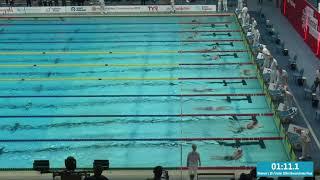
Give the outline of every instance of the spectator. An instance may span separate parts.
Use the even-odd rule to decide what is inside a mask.
[[[200,154],[197,151],[196,153],[197,147],[194,143],[192,146],[192,152],[189,153],[187,159],[187,166],[189,170],[189,172],[190,180],[192,180],[197,176],[197,172],[198,166],[201,166]]]
[[[320,65],[319,65],[317,70],[316,71],[316,77],[314,82],[314,86],[315,90],[315,92],[318,87],[320,83]]]
[[[163,167],[161,166],[157,166],[153,169],[154,177],[150,179],[146,179],[149,180],[161,180],[163,171]]]
[[[227,0],[223,0],[223,11],[226,11],[224,12],[228,11],[228,1]]]
[[[250,180],[249,176],[247,174],[243,173],[240,175],[240,176],[239,180]]]
[[[85,180],[108,180],[108,178],[102,175],[103,168],[101,168],[103,167],[98,165],[94,167],[94,175],[89,177],[85,178]]]
[[[257,179],[257,175],[256,168],[255,168],[251,170],[249,174],[250,174],[251,180],[256,180]]]
[[[74,157],[70,156],[69,157],[68,156],[66,160],[65,158],[65,163],[66,171],[74,171],[76,168],[76,159]]]
[[[287,72],[283,69],[282,70],[279,66],[278,68],[277,81],[277,87],[279,87],[283,88],[287,87],[288,83],[288,76]]]
[[[14,0],[9,0],[10,7],[13,7],[14,5]]]
[[[66,0],[62,0],[62,6],[67,6]]]
[[[26,0],[27,6],[27,7],[31,7],[32,5],[32,4],[31,0]]]

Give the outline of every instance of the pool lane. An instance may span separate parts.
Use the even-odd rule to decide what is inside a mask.
[[[252,93],[261,93],[261,89],[258,80],[227,80],[197,81],[193,80],[185,81],[116,81],[112,82],[98,81],[74,81],[71,83],[67,81],[48,81],[45,83],[40,83],[36,81],[21,81],[0,83],[0,91],[2,96],[17,96],[50,95],[54,96],[63,95],[115,95],[130,95],[135,94],[139,95],[150,94],[174,94],[178,95],[183,94],[214,94],[235,93],[239,94]],[[118,92],[120,88],[122,92]]]

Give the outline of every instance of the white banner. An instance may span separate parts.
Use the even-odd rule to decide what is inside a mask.
[[[14,14],[18,12],[15,12],[14,8],[10,7],[0,7],[0,14],[3,15]]]
[[[0,15],[24,14],[57,14],[57,13],[61,14],[65,13],[68,14],[91,13],[100,12],[100,6],[53,6],[49,7],[0,7]],[[156,12],[154,13],[161,12],[172,12],[172,5],[147,5],[145,6],[106,6],[105,11],[106,13],[110,12],[114,13],[129,12]],[[201,11],[212,12],[216,11],[216,5],[176,5],[174,9],[178,12],[192,12]]]
[[[25,13],[28,14],[37,14],[42,12],[41,8],[42,10],[42,7],[25,7]]]
[[[49,14],[62,13],[66,13],[66,7],[62,6],[53,6],[49,7],[41,7],[41,9],[40,13],[45,13],[43,14],[47,13]]]
[[[306,128],[301,127],[293,124],[290,124],[288,128],[288,132],[291,133],[295,134],[300,136],[301,135],[301,131],[303,131],[303,130],[307,132],[308,132],[310,131]]]
[[[308,24],[309,33],[316,39],[318,39],[318,21],[314,16],[314,10],[310,7],[308,6],[307,5],[303,11],[302,20],[302,28],[305,29]]]
[[[83,13],[94,12],[98,12],[96,11],[97,7],[95,6],[70,6],[66,7],[66,12],[69,13]]]

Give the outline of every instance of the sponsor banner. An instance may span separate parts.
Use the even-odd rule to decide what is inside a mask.
[[[15,8],[9,7],[0,7],[0,15],[16,14],[15,13],[17,12],[13,9]]]
[[[58,13],[65,13],[66,11],[66,7],[62,6],[53,6],[49,7],[41,7],[41,13],[47,13],[51,14]]]
[[[91,12],[92,8],[89,6],[69,6],[67,7],[66,8],[66,12],[69,13],[75,13],[73,12],[80,13],[84,13]]]
[[[311,5],[305,0],[283,0],[282,8],[282,12],[285,17],[286,15],[286,17],[292,25],[305,41],[316,55],[320,58],[320,41],[319,34],[320,28],[319,24],[320,16],[319,12]]]
[[[302,131],[308,132],[310,131],[306,128],[301,127],[293,124],[290,124],[288,128],[288,132],[291,133],[295,134],[299,136],[300,136]]]
[[[105,8],[106,12],[156,12],[154,13],[161,12],[171,12],[172,10],[172,6],[170,5],[149,5],[147,6],[108,6]],[[177,12],[183,12],[202,11],[216,11],[216,6],[214,5],[177,5],[176,4],[175,9]]]
[[[0,15],[23,14],[48,14],[65,13],[69,14],[88,13],[101,12],[101,7],[99,6],[54,6],[50,7],[12,7],[14,8],[8,7],[0,7]],[[116,13],[127,12],[156,12],[154,13],[161,12],[172,12],[172,5],[147,5],[145,6],[105,6],[105,13],[112,12]],[[203,11],[212,12],[216,11],[216,5],[176,5],[174,9],[178,12],[190,12]]]
[[[42,7],[25,7],[24,10],[25,8],[25,13],[28,14],[38,14],[43,12]]]
[[[105,9],[106,12],[142,12],[144,7],[146,6],[106,6]]]

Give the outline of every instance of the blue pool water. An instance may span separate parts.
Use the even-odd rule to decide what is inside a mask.
[[[162,165],[166,167],[178,167],[185,166],[186,156],[191,149],[191,143],[197,144],[202,160],[202,166],[210,167],[223,166],[251,166],[260,161],[289,161],[281,140],[265,140],[265,150],[257,143],[242,145],[244,156],[238,160],[230,161],[212,159],[213,156],[231,155],[234,149],[230,146],[221,145],[211,138],[241,138],[280,137],[265,98],[256,76],[256,69],[249,59],[249,55],[241,38],[240,29],[233,16],[217,17],[213,16],[182,17],[118,17],[46,18],[30,18],[2,19],[0,25],[0,43],[1,47],[0,58],[0,134],[1,146],[5,148],[0,156],[0,168],[31,168],[34,159],[49,159],[52,167],[63,167],[63,159],[70,155],[75,156],[79,167],[91,167],[93,159],[110,159],[110,167],[152,167],[156,165]],[[251,122],[251,114],[258,114],[259,128],[237,132],[239,128]],[[231,115],[238,115],[236,121]],[[220,59],[213,60],[218,54]]]

